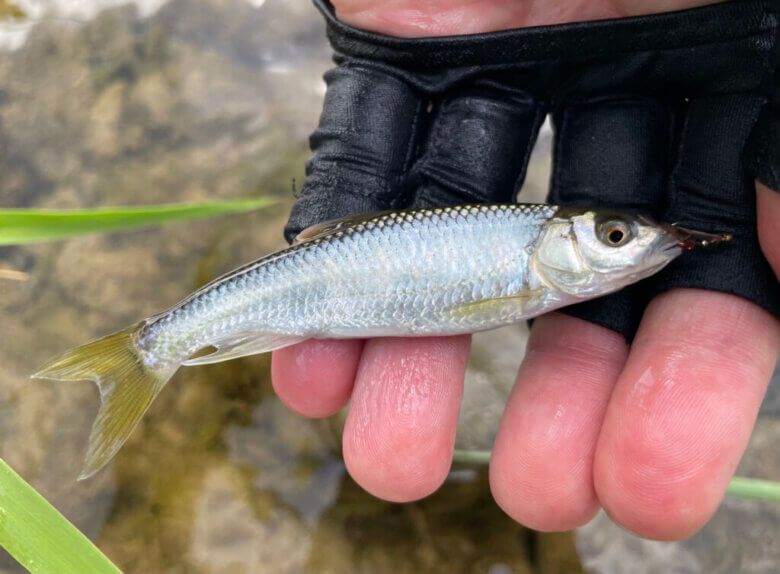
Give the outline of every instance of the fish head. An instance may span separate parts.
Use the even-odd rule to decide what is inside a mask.
[[[609,293],[653,274],[660,270],[682,252],[679,240],[670,227],[659,224],[643,216],[613,211],[570,208],[561,208],[548,224],[536,246],[532,258],[534,271],[540,281],[560,291],[576,297],[587,298]]]

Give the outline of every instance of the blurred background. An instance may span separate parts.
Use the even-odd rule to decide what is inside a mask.
[[[780,562],[780,507],[727,498],[711,524],[687,542],[667,544],[639,540],[601,516],[572,534],[538,534],[514,524],[493,504],[484,468],[456,467],[440,491],[418,503],[397,506],[370,497],[348,478],[339,454],[342,416],[311,422],[287,411],[271,391],[268,355],[180,371],[157,400],[110,467],[86,482],[76,482],[98,401],[97,390],[89,383],[57,384],[27,379],[50,356],[160,311],[215,276],[283,245],[281,231],[292,200],[292,179],[302,184],[308,134],[315,127],[325,86],[320,77],[330,64],[322,20],[307,0],[291,0],[0,0],[0,207],[68,208],[274,196],[281,203],[265,211],[134,232],[22,247],[0,247],[0,456],[64,513],[127,574],[462,573],[776,573]],[[458,434],[458,448],[489,449],[524,346],[528,331],[521,325],[476,336]],[[780,383],[774,381],[739,474],[780,481]],[[521,200],[542,201],[549,171],[551,131],[545,126],[534,154]],[[0,549],[0,574],[25,571]]]

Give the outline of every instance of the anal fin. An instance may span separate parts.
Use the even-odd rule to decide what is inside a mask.
[[[217,350],[209,354],[189,359],[183,362],[183,366],[190,366],[215,363],[250,355],[259,354],[269,352],[301,342],[308,337],[261,332],[242,332],[212,343],[211,344]]]

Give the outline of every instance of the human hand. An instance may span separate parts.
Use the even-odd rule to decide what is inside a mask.
[[[508,514],[525,525],[542,530],[566,530],[587,522],[602,505],[614,520],[642,536],[663,539],[684,538],[699,529],[713,513],[744,450],[780,348],[780,328],[771,314],[745,299],[712,291],[674,288],[651,300],[631,347],[615,331],[557,312],[537,319],[496,439],[490,469],[491,488],[497,501]],[[289,407],[306,416],[328,416],[351,400],[344,435],[344,459],[353,478],[372,494],[394,501],[414,500],[432,493],[446,477],[450,466],[470,338],[463,337],[411,339],[313,340],[273,353],[273,379],[278,395]],[[701,2],[602,2],[540,3],[493,0],[432,3],[430,8],[413,1],[344,0],[334,3],[338,16],[348,24],[396,36],[422,36],[467,33],[684,8]],[[758,232],[763,252],[776,273],[780,273],[780,195],[758,184]],[[630,152],[620,161],[633,161]]]

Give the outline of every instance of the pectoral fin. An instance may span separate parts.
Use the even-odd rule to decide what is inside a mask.
[[[531,312],[530,308],[537,301],[543,290],[535,289],[511,296],[494,298],[470,303],[457,308],[452,311],[454,318],[467,319],[476,321],[482,319],[493,319],[497,317],[505,317],[517,320],[529,317]]]

